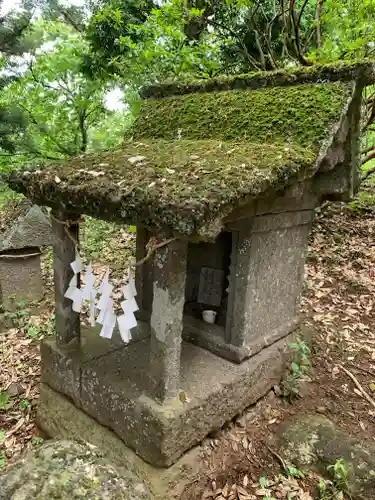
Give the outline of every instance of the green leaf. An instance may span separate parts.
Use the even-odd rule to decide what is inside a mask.
[[[300,371],[300,367],[296,362],[292,362],[291,365],[291,369],[292,373],[296,374]]]
[[[263,476],[261,476],[258,481],[261,488],[265,489],[267,485],[267,481],[265,477]]]
[[[30,409],[30,401],[29,403],[28,399],[25,398],[20,401],[20,409],[24,411],[28,409],[29,407]]]
[[[11,402],[9,394],[5,391],[1,391],[0,394],[0,411],[2,410],[6,410],[12,407],[12,402]]]

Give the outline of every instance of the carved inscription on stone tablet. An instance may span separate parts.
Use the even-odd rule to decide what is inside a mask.
[[[224,271],[220,269],[215,269],[207,267],[201,267],[198,297],[198,303],[217,307],[221,305],[223,284],[224,280]]]

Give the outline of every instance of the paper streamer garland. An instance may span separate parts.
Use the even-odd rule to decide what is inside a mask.
[[[69,284],[68,289],[65,293],[64,297],[71,299],[73,303],[72,307],[73,311],[80,313],[81,309],[82,303],[83,302],[82,291],[78,286],[78,275],[84,268],[82,260],[79,254],[77,252],[76,259],[70,265],[73,271],[74,275]]]
[[[95,326],[95,323],[102,325],[100,336],[104,338],[111,339],[117,322],[121,338],[124,343],[129,343],[132,337],[130,330],[138,325],[134,313],[138,310],[138,306],[135,297],[137,295],[133,276],[131,266],[129,266],[129,276],[128,283],[121,288],[124,299],[120,304],[124,314],[116,316],[114,309],[114,303],[112,298],[113,286],[109,281],[109,268],[106,272],[97,290],[94,285],[96,280],[91,261],[85,269],[82,260],[77,252],[76,259],[70,265],[74,273],[64,297],[68,298],[73,301],[72,308],[75,312],[80,313],[82,306],[85,301],[89,301],[89,321],[91,326]],[[83,288],[78,287],[78,274],[82,272]],[[98,294],[100,296],[98,302],[94,303]],[[99,315],[95,317],[98,309]]]
[[[121,337],[124,342],[127,343],[131,340],[131,334],[130,330],[137,325],[137,321],[134,314],[138,309],[137,303],[134,297],[136,296],[136,290],[135,285],[132,274],[131,268],[129,265],[129,274],[128,272],[129,279],[128,284],[121,288],[123,295],[125,300],[120,303],[121,307],[123,310],[124,314],[118,316],[117,320]]]

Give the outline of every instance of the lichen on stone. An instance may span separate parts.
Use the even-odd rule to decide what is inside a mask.
[[[25,178],[18,173],[10,179],[10,186],[28,195],[37,203],[59,208],[62,201],[68,211],[85,213],[92,216],[120,222],[139,224],[151,228],[168,228],[176,233],[187,236],[204,233],[209,237],[210,227],[219,230],[215,221],[226,215],[237,206],[238,202],[260,194],[270,187],[283,186],[295,177],[307,175],[308,168],[315,159],[316,151],[290,143],[257,144],[245,142],[222,142],[211,140],[194,141],[190,140],[172,141],[160,141],[129,142],[120,150],[77,158],[68,164],[31,173]],[[139,163],[128,162],[134,156],[143,156],[144,160]],[[104,175],[98,176],[93,173],[102,171]]]
[[[166,231],[177,236],[209,240],[215,239],[223,227],[223,219],[238,207],[262,195],[270,189],[283,189],[292,183],[313,176],[317,168],[316,163],[323,142],[330,138],[353,92],[353,81],[285,86],[251,91],[245,90],[200,93],[173,97],[159,100],[151,99],[143,103],[140,114],[123,145],[119,150],[82,156],[41,170],[14,173],[8,181],[11,188],[28,196],[36,203],[71,213],[84,214],[121,223],[140,225],[154,231]]]
[[[32,204],[27,198],[21,198],[19,199],[13,199],[4,204],[0,212],[0,233],[3,233],[10,229],[11,226],[21,217],[26,215],[31,208]]]
[[[327,64],[317,64],[306,67],[298,66],[290,68],[284,68],[273,71],[259,71],[236,75],[222,76],[208,80],[202,79],[194,79],[179,81],[174,80],[148,86],[141,90],[142,98],[161,98],[170,96],[204,92],[213,92],[226,90],[245,89],[251,90],[275,86],[286,86],[304,84],[313,84],[327,82],[360,80],[365,85],[371,85],[375,78],[375,59],[364,59],[362,60],[342,60]]]
[[[129,473],[124,472],[120,475],[116,469],[106,461],[98,449],[88,444],[83,444],[70,441],[48,441],[30,453],[19,463],[14,464],[3,470],[0,476],[0,500],[50,500],[54,499],[69,500],[87,499],[94,500],[132,500],[151,499],[151,495],[139,479]]]

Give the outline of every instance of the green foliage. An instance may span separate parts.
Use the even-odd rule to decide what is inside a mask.
[[[46,337],[52,335],[54,331],[54,316],[50,316],[44,323],[36,325],[25,326],[25,331],[27,338],[35,340],[41,340]]]
[[[287,477],[298,478],[304,478],[305,476],[305,474],[300,470],[292,466],[287,466],[286,469],[286,473]]]
[[[26,398],[22,398],[20,402],[20,409],[23,411],[27,411],[30,407],[31,406],[29,400]]]
[[[127,57],[130,49],[125,44],[120,45],[119,41],[121,37],[127,37],[129,41],[129,45],[136,46],[143,41],[144,35],[143,31],[133,28],[136,26],[142,26],[154,6],[152,0],[112,0],[96,7],[88,25],[86,36],[90,46],[90,50],[86,49],[84,54],[83,67],[84,71],[91,77],[98,78],[105,77],[109,74],[117,73],[121,67],[121,60]]]
[[[186,23],[195,18],[200,18],[204,10],[186,7],[185,3],[179,0],[167,0],[157,7],[153,7],[152,1],[114,0],[95,12],[89,24],[87,35],[91,50],[85,55],[84,65],[90,75],[102,78],[115,74],[120,75],[123,82],[137,89],[141,85],[169,77],[184,77],[193,74],[205,77],[215,75],[219,69],[218,51],[220,46],[215,42],[217,36],[208,34],[198,41],[188,39],[185,33]]]
[[[258,481],[261,488],[263,488],[263,489],[267,487],[267,480],[265,476],[261,476]]]
[[[360,215],[367,212],[375,212],[375,194],[368,192],[364,191],[360,191],[356,197],[347,204],[347,209],[354,215]]]
[[[90,257],[94,259],[99,255],[107,243],[109,238],[114,237],[118,232],[118,226],[115,224],[109,223],[98,219],[94,219],[90,217],[85,217],[84,232],[84,250]]]
[[[9,395],[6,391],[1,391],[0,394],[0,411],[4,411],[7,410],[12,407],[12,402]]]
[[[344,500],[344,497],[350,499],[352,498],[348,487],[350,471],[347,465],[343,459],[339,459],[333,464],[328,466],[327,469],[332,479],[328,480],[320,479],[318,484],[319,500]]]
[[[1,158],[0,168],[4,171],[26,163],[31,164],[45,161],[58,160],[79,154],[91,149],[101,149],[116,146],[121,139],[128,117],[129,112],[109,112],[104,105],[105,94],[111,89],[110,85],[88,79],[81,73],[82,54],[88,47],[81,33],[61,22],[40,20],[34,23],[31,32],[39,41],[41,48],[35,51],[27,64],[27,70],[2,92],[1,101],[4,106],[11,103],[22,110],[27,123],[25,132],[13,135],[13,139],[17,146],[16,155]]]
[[[24,34],[30,23],[32,12],[24,9],[16,13],[12,11],[0,18],[0,68],[2,71],[0,78],[0,88],[1,90],[9,84],[15,78],[9,71],[12,66],[12,57],[23,54],[28,47],[25,41]],[[15,148],[12,137],[15,133],[19,133],[23,130],[24,124],[24,120],[22,114],[13,103],[9,103],[9,105],[0,107],[0,149],[10,152],[14,152]],[[4,3],[0,0],[0,7]]]
[[[25,303],[21,301],[16,301],[14,305],[15,305],[15,310],[6,311],[4,314],[5,319],[9,320],[13,326],[17,328],[21,328],[25,326],[29,318],[29,311],[25,307]]]
[[[370,57],[375,54],[375,23],[374,8],[372,0],[362,0],[359,2],[354,2],[350,0],[326,0],[323,5],[322,13],[320,21],[322,32],[322,45],[309,55],[320,62],[341,59],[348,59]]]
[[[295,342],[288,345],[291,356],[291,360],[289,372],[284,378],[281,383],[281,392],[283,396],[291,400],[301,396],[300,389],[300,384],[302,380],[309,372],[311,368],[311,364],[310,359],[311,351],[309,346],[302,338],[298,337]]]
[[[338,489],[349,495],[349,491],[348,484],[350,472],[348,466],[344,460],[345,459],[338,459],[335,463],[327,467],[327,471],[331,474],[333,482],[337,489]]]

